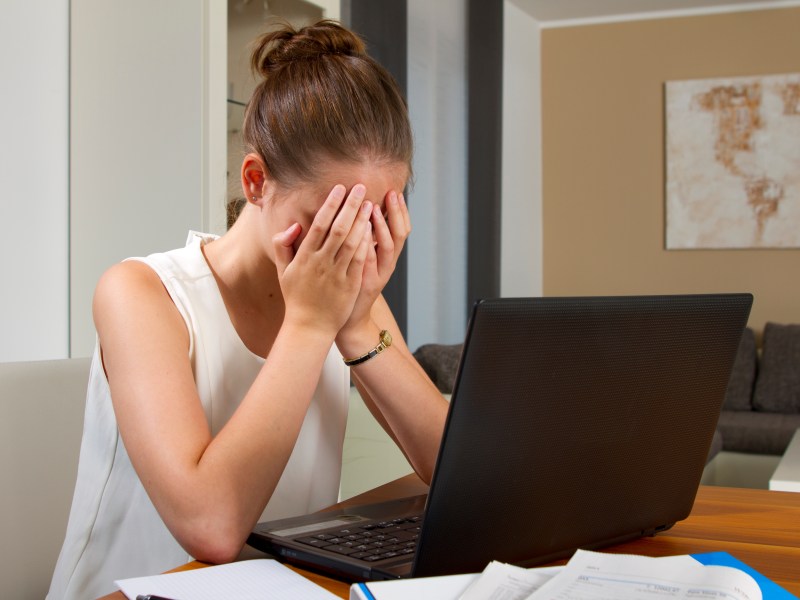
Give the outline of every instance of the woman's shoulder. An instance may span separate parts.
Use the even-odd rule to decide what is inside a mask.
[[[95,327],[105,355],[112,354],[120,355],[132,348],[146,348],[155,335],[161,340],[172,340],[181,347],[190,347],[191,339],[182,315],[172,300],[158,275],[147,264],[137,261],[124,261],[109,268],[102,276],[95,290],[92,308]]]
[[[201,244],[208,240],[195,232],[190,232],[186,246],[168,251],[151,254],[145,257],[132,257],[110,267],[101,277],[97,285],[96,294],[108,292],[112,294],[116,292],[128,293],[132,292],[147,293],[154,293],[159,297],[167,297],[164,287],[169,285],[167,280],[180,279],[193,279],[211,274],[200,248]]]
[[[143,309],[149,306],[164,305],[171,302],[158,274],[146,263],[134,260],[127,260],[112,266],[103,273],[96,287],[93,300],[93,310],[95,317],[95,321],[106,313],[113,311],[117,308],[129,311],[137,306]]]

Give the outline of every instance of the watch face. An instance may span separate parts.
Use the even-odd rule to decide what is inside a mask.
[[[392,341],[392,337],[390,333],[386,330],[383,330],[380,335],[380,338],[383,343],[387,347],[391,345]]]

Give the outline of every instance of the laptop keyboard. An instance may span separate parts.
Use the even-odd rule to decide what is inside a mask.
[[[295,541],[341,555],[372,562],[414,554],[416,547],[422,516],[418,515],[406,518],[400,518],[390,521],[365,522],[355,526],[299,538],[295,538]]]

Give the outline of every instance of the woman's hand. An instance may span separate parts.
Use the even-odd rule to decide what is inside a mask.
[[[370,243],[366,254],[360,291],[349,318],[342,328],[337,339],[344,338],[369,325],[372,307],[394,271],[400,254],[411,229],[410,218],[403,194],[392,190],[387,194],[385,205],[388,222],[381,212],[380,206],[376,205],[372,208],[370,220],[375,241]]]
[[[373,203],[364,200],[366,192],[364,185],[356,184],[348,195],[344,185],[335,185],[314,218],[307,234],[295,252],[292,246],[302,233],[302,228],[297,222],[273,238],[278,274],[286,306],[285,321],[314,327],[335,335],[351,315],[363,285],[366,263],[375,252],[372,246]]]

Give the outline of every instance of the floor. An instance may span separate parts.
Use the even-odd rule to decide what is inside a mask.
[[[765,489],[769,489],[769,480],[774,472],[780,460],[780,456],[750,454],[722,451],[706,467],[702,480],[703,484],[720,486]]]

